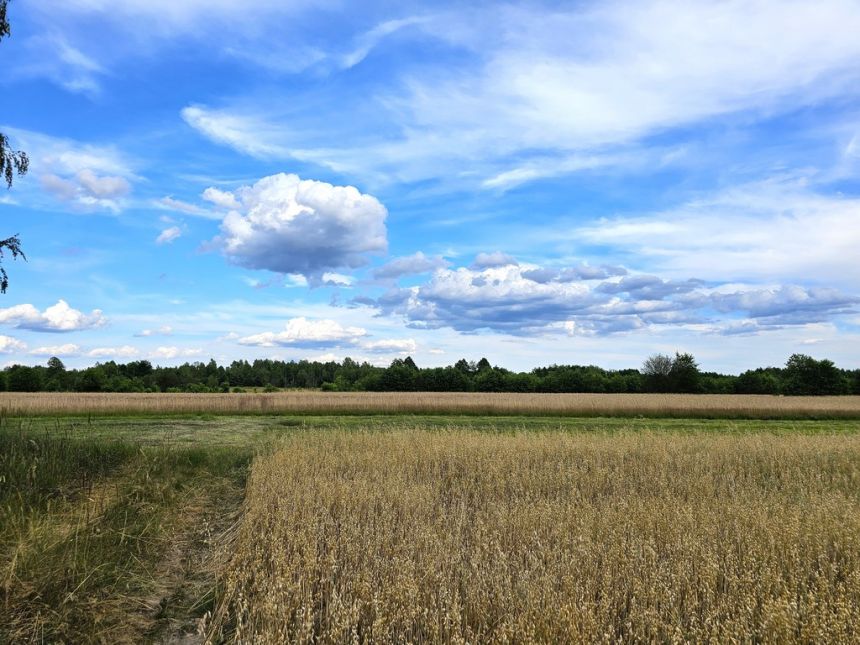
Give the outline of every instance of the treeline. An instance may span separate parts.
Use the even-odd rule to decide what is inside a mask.
[[[556,365],[517,372],[494,366],[485,358],[477,362],[462,359],[449,367],[419,368],[411,358],[396,359],[386,369],[346,358],[343,362],[278,361],[274,360],[235,361],[228,365],[218,365],[215,361],[187,363],[176,367],[158,367],[143,359],[122,364],[111,361],[82,369],[67,369],[59,358],[51,358],[44,367],[15,365],[0,371],[0,390],[25,392],[47,391],[110,392],[229,392],[258,387],[270,392],[282,388],[320,388],[327,391],[554,392],[627,393],[655,392],[670,393],[820,395],[860,394],[860,370],[839,369],[829,360],[818,360],[802,354],[791,355],[784,367],[757,368],[736,376],[701,371],[691,354],[677,354],[673,357],[657,354],[648,358],[640,369],[607,370],[596,366]]]

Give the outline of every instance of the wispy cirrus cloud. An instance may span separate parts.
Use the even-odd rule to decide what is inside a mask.
[[[210,108],[190,105],[182,112],[187,122],[207,137],[253,156],[299,160],[365,176],[384,176],[394,180],[449,179],[466,173],[487,188],[506,188],[544,177],[613,166],[662,163],[670,149],[639,147],[646,139],[697,124],[743,115],[744,120],[765,119],[834,97],[856,95],[860,48],[854,35],[860,27],[860,7],[848,0],[828,0],[815,4],[771,0],[687,3],[652,0],[639,3],[584,3],[565,9],[507,4],[465,11],[442,11],[421,21],[418,34],[461,56],[455,71],[444,63],[402,69],[395,80],[371,95],[385,119],[374,113],[336,137],[319,138],[323,120],[332,123],[331,111],[279,114],[274,102],[262,107]]]
[[[860,283],[860,267],[853,257],[860,244],[860,199],[848,196],[820,194],[805,178],[787,177],[744,184],[695,198],[676,208],[654,214],[608,218],[572,229],[571,233],[553,232],[554,240],[576,240],[577,244],[597,246],[610,257],[649,266],[653,270],[676,275],[692,275],[721,281],[758,280],[814,281],[846,287]],[[538,234],[550,244],[550,236]]]

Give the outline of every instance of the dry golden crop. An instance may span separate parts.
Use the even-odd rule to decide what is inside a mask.
[[[274,454],[256,460],[248,483],[245,513],[223,573],[223,596],[208,624],[209,638],[253,642],[678,642],[855,643],[860,633],[860,436],[676,435],[639,433],[610,436],[579,434],[500,435],[404,430],[391,433],[340,432],[296,435]]]
[[[623,416],[781,418],[805,417],[826,418],[860,418],[860,396],[785,397],[761,395],[607,394],[440,393],[426,392],[396,393],[290,391],[273,393],[192,394],[78,393],[0,393],[0,415],[117,414],[137,413],[152,414],[201,413],[226,414],[308,413],[317,414],[430,414]]]

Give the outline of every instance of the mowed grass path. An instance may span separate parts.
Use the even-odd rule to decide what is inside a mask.
[[[788,635],[801,641],[811,634],[843,641],[834,621],[856,627],[857,542],[852,542],[860,473],[860,422],[525,417],[382,415],[304,416],[37,417],[0,419],[0,642],[168,642],[195,632],[200,618],[212,639],[328,636],[337,641],[354,632],[379,640],[419,637],[448,642],[470,634],[477,639],[547,640],[557,636],[535,617],[556,615],[565,606],[568,636],[606,628],[614,637],[661,633],[683,619],[682,635],[705,635],[690,616],[725,616],[742,609],[727,602],[737,594],[760,592],[753,580],[731,582],[728,554],[746,553],[775,586],[764,591],[772,604],[722,624],[724,635],[755,626],[760,636]],[[685,583],[683,598],[653,595],[627,607],[629,627],[605,621],[632,597],[617,576],[625,570],[630,582],[666,591],[682,583],[681,570],[699,563],[717,577]],[[290,551],[313,538],[322,552],[304,555],[284,570],[274,559],[253,590],[240,574],[253,569],[267,553]],[[253,594],[294,574],[298,585],[277,612]],[[387,601],[369,599],[359,579],[392,588]],[[400,605],[410,597],[427,615],[409,618]],[[701,593],[718,594],[722,610],[703,608]],[[425,582],[405,590],[393,584],[413,574]],[[362,561],[340,541],[348,538],[369,555]],[[613,594],[599,590],[597,571],[612,580]],[[640,555],[620,563],[608,560],[627,548]],[[802,608],[784,605],[790,591],[805,599]],[[422,531],[424,552],[407,538],[413,529]],[[580,565],[570,570],[573,544],[582,546]],[[466,564],[486,571],[481,582],[468,577]],[[535,534],[521,534],[513,511]],[[823,614],[823,603],[842,608],[834,616]],[[659,613],[678,600],[677,614]],[[443,589],[447,600],[425,595]],[[587,541],[570,543],[577,530]],[[340,523],[340,538],[327,531]],[[679,527],[656,535],[658,526]]]

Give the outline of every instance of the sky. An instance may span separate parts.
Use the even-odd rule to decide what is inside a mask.
[[[831,359],[844,368],[860,368],[860,2],[852,0],[764,0],[593,2],[344,2],[333,0],[13,0],[8,9],[13,33],[0,44],[0,131],[31,158],[30,172],[0,192],[0,238],[19,232],[28,261],[4,259],[11,287],[0,299],[0,365],[41,364],[56,355],[69,367],[146,358],[159,365],[258,358],[368,361],[382,366],[410,354],[419,366],[450,365],[462,357],[518,370],[551,364],[594,364],[609,368],[636,368],[652,353],[692,352],[703,369],[732,373],[782,363],[794,352]]]

